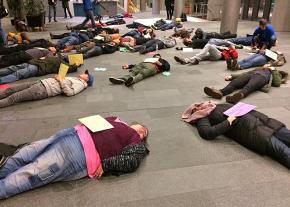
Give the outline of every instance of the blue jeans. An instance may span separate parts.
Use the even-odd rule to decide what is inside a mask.
[[[84,10],[86,16],[85,20],[81,23],[81,26],[85,26],[90,19],[92,26],[92,28],[93,28],[97,27],[96,26],[94,18],[93,10]]]
[[[60,48],[64,48],[65,46],[74,45],[78,45],[82,43],[80,39],[77,37],[73,35],[68,36],[61,39],[57,42],[57,44]]]
[[[231,42],[238,45],[251,46],[252,41],[252,37],[251,36],[249,37],[243,37],[235,38],[227,39],[227,41]]]
[[[6,45],[6,36],[2,28],[1,23],[1,18],[0,20],[0,47],[2,47]]]
[[[2,168],[0,170],[0,200],[35,188],[40,187],[52,182],[63,181],[76,180],[87,176],[86,161],[82,145],[74,128],[67,128],[69,129],[64,129],[58,132],[49,138],[34,142],[20,149],[16,154],[9,158]]]
[[[285,127],[283,127],[271,137],[271,142],[269,148],[269,155],[274,157],[275,159],[288,168],[290,168],[290,130]]]
[[[0,84],[9,83],[17,81],[21,79],[25,79],[27,78],[36,76],[38,72],[38,68],[37,66],[26,63],[25,63],[18,65],[14,65],[4,68],[0,70]]]
[[[130,31],[121,37],[130,36],[136,38],[142,37],[141,36],[141,35],[138,31],[134,30],[132,30]]]
[[[267,63],[267,57],[266,59],[265,55],[258,54],[254,54],[238,62],[238,65],[239,63],[241,69],[246,69],[251,67],[255,67],[262,66]]]

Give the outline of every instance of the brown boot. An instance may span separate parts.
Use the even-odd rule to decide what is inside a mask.
[[[205,87],[204,90],[205,94],[207,94],[207,95],[216,99],[221,99],[223,96],[222,92],[219,90],[213,88]]]
[[[227,96],[226,99],[227,102],[230,103],[237,103],[238,102],[245,97],[243,93],[239,92],[237,93],[235,93],[235,94],[231,96]]]

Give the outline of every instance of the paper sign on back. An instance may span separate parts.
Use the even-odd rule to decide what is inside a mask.
[[[147,58],[142,62],[149,63],[154,63],[158,61],[160,59],[158,58]]]
[[[80,118],[79,121],[87,127],[90,131],[95,132],[103,131],[109,129],[114,128],[108,121],[101,116],[99,115],[93,115],[95,116],[83,117],[85,118]]]
[[[68,71],[69,67],[70,66],[64,65],[66,64],[61,63],[58,74],[62,79],[64,79]]]
[[[248,113],[254,109],[256,108],[256,106],[248,104],[241,102],[239,102],[233,106],[223,113],[228,116],[232,116],[237,117],[242,116]]]
[[[265,55],[270,58],[276,61],[278,57],[278,54],[277,54],[270,50],[266,49],[265,51]]]
[[[84,64],[83,55],[84,54],[69,54],[68,56],[70,66],[71,65],[75,65],[73,64],[80,65]]]

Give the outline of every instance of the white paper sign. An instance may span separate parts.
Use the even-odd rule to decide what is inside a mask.
[[[278,54],[275,53],[270,50],[266,49],[265,51],[265,55],[270,58],[276,61],[278,57]]]
[[[193,48],[190,48],[184,47],[183,50],[184,53],[193,52],[194,51]]]
[[[147,58],[142,62],[149,63],[155,63],[160,59],[158,58]]]
[[[80,118],[79,121],[87,127],[90,131],[95,132],[103,131],[109,129],[114,128],[108,121],[101,116],[99,115],[93,115],[95,116],[83,117],[85,118]]]

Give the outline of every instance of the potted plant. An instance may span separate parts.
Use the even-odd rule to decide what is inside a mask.
[[[9,13],[10,17],[12,17],[15,19],[11,19],[12,26],[13,24],[14,26],[14,21],[18,19],[19,20],[24,20],[25,14],[24,16],[23,0],[7,0],[8,10],[9,8]]]
[[[30,27],[44,27],[45,21],[45,13],[44,6],[42,0],[25,0],[24,7],[26,14],[27,25]]]

